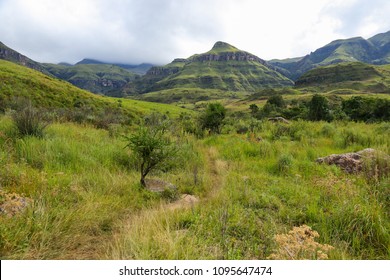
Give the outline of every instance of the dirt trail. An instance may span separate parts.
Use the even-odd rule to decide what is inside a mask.
[[[170,231],[165,228],[161,228],[161,221],[169,219],[170,213],[186,209],[190,209],[194,207],[199,203],[204,203],[217,195],[224,182],[224,176],[228,168],[228,164],[226,162],[219,159],[218,149],[212,147],[205,149],[205,179],[204,184],[208,185],[206,192],[206,197],[202,199],[190,194],[182,194],[179,200],[169,203],[163,203],[150,209],[143,210],[136,214],[131,214],[125,222],[113,236],[113,241],[109,248],[106,258],[115,259],[129,258],[129,255],[124,248],[127,244],[138,242],[137,237],[143,238],[152,231],[154,231],[156,235],[162,236],[166,240],[168,237]],[[130,253],[131,258],[143,257]]]

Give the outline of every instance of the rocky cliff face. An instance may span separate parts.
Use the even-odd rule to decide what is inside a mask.
[[[265,61],[254,55],[236,48],[224,42],[217,42],[210,51],[202,54],[197,54],[185,59],[175,59],[171,63],[164,66],[152,67],[142,78],[131,83],[127,86],[126,93],[131,95],[175,88],[191,88],[214,89],[233,91],[254,91],[266,87],[276,87],[293,85],[291,81],[276,71]]]
[[[51,75],[50,74],[40,63],[36,62],[21,54],[8,47],[2,43],[0,41],[0,59],[6,60],[26,67],[39,71],[47,75]]]

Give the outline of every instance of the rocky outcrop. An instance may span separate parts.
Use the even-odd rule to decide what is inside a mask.
[[[167,67],[155,66],[148,70],[149,71],[145,74],[147,75],[152,76],[167,76],[175,74],[180,71],[181,67]]]
[[[333,154],[329,156],[318,158],[315,162],[322,164],[335,165],[341,168],[345,172],[350,174],[354,174],[362,172],[365,166],[365,162],[373,161],[374,159],[378,157],[386,162],[390,162],[390,157],[383,153],[379,152],[374,149],[369,148],[361,151],[342,154]]]
[[[23,55],[8,47],[2,43],[0,41],[0,59],[6,60],[35,70],[39,71],[47,75],[52,75],[39,63],[34,61]]]
[[[222,52],[224,53],[215,54],[209,53],[211,54],[206,54],[195,56],[190,60],[196,62],[218,61],[256,61],[266,66],[266,62],[256,56],[246,52]]]

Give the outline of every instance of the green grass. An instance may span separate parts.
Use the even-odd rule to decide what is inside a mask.
[[[186,211],[172,212],[164,208],[157,209],[153,212],[145,212],[136,218],[145,223],[131,221],[122,228],[122,235],[118,235],[109,256],[124,259],[132,258],[151,259],[265,259],[272,253],[275,246],[273,238],[276,234],[288,232],[292,227],[307,224],[320,233],[320,244],[329,244],[335,247],[328,256],[333,259],[386,259],[390,258],[389,211],[388,190],[386,191],[389,181],[388,177],[374,184],[363,175],[358,176],[345,174],[335,167],[315,164],[315,158],[325,155],[356,150],[368,147],[374,147],[389,153],[388,133],[378,133],[383,125],[370,125],[347,123],[335,123],[331,125],[324,123],[294,122],[281,136],[274,124],[265,123],[257,134],[265,140],[259,143],[246,136],[233,135],[213,136],[199,142],[209,163],[205,168],[206,174],[204,179],[207,183],[209,190],[200,205]],[[345,131],[353,131],[361,137],[344,145]]]
[[[161,105],[144,102],[99,96],[78,88],[67,82],[51,77],[45,75],[37,71],[2,60],[0,60],[0,109],[3,109],[4,104],[12,102],[16,98],[23,98],[30,99],[36,107],[56,109],[60,108],[69,109],[82,106],[96,112],[108,110],[118,110],[125,115],[133,119],[155,112],[165,113],[169,111],[174,117],[187,110],[168,105]]]
[[[134,168],[135,161],[124,147],[124,139],[106,131],[70,123],[48,125],[43,138],[28,137],[18,138],[10,118],[2,116],[0,120],[0,184],[3,190],[33,199],[32,205],[24,212],[14,217],[0,216],[0,255],[2,259],[265,259],[275,250],[274,235],[290,231],[293,226],[309,225],[320,234],[319,243],[332,245],[336,248],[328,254],[332,259],[388,259],[390,255],[390,235],[388,175],[375,181],[364,175],[349,175],[334,167],[315,163],[316,158],[334,153],[349,152],[371,147],[390,154],[389,128],[387,124],[331,123],[299,121],[286,125],[261,122],[254,133],[215,135],[199,140],[172,127],[171,133],[181,144],[178,160],[166,170],[152,175],[174,183],[179,189],[179,193],[193,194],[200,198],[200,202],[187,208],[171,211],[169,201],[158,195],[140,189],[138,172]]]
[[[347,93],[390,93],[390,70],[389,65],[377,66],[370,65],[358,62],[353,63],[344,63],[317,68],[309,71],[300,77],[297,81],[298,90],[308,90],[318,92],[322,92],[339,91],[340,94]]]

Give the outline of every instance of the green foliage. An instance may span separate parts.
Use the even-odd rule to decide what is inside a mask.
[[[376,121],[381,120],[386,121],[390,120],[390,101],[386,99],[376,98],[370,98],[359,96],[355,96],[351,98],[342,102],[342,108],[343,110],[351,120],[358,121]]]
[[[226,114],[226,110],[224,106],[220,103],[209,103],[207,106],[206,110],[201,114],[200,119],[202,129],[208,129],[213,132],[216,133],[220,133]]]
[[[330,120],[331,118],[329,110],[329,106],[328,101],[324,96],[318,94],[314,94],[309,104],[309,112],[308,116],[310,120],[318,121],[321,120]]]
[[[286,105],[282,96],[282,95],[277,94],[275,95],[271,95],[273,96],[269,97],[266,104],[274,105],[275,107],[280,108],[285,108],[286,106]]]
[[[140,182],[143,187],[146,187],[145,178],[152,170],[162,168],[167,161],[175,155],[176,149],[171,141],[166,134],[166,127],[162,124],[151,126],[140,126],[136,132],[128,137],[127,138],[128,143],[126,147],[130,148],[136,155],[139,161],[139,168],[141,177]]]

